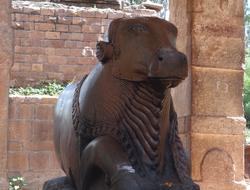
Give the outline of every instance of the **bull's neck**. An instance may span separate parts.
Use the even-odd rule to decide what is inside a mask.
[[[157,172],[161,172],[160,169],[164,167],[164,162],[165,142],[168,130],[169,120],[169,114],[170,90],[165,88],[162,86],[157,86],[153,84],[143,83],[137,83],[129,94],[130,94],[125,100],[123,111],[122,120],[123,129],[126,131],[131,150],[128,150],[129,156],[133,166],[141,172],[144,173],[150,170]]]

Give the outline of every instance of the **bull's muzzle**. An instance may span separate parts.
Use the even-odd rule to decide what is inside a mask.
[[[182,53],[174,49],[165,48],[161,48],[154,54],[152,60],[150,61],[149,68],[148,77],[154,79],[175,80],[183,80],[187,77],[188,73],[188,67],[187,60],[186,56]]]

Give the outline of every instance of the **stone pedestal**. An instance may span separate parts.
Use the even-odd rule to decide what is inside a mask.
[[[1,17],[0,26],[0,82],[0,189],[8,189],[7,176],[7,140],[8,118],[8,99],[9,79],[9,72],[13,61],[12,57],[13,53],[13,46],[12,41],[13,39],[11,26],[10,5],[11,2],[8,0],[0,0],[0,19]]]
[[[188,133],[190,136],[189,142],[190,142],[189,152],[191,157],[192,171],[191,173],[194,180],[201,185],[201,190],[230,190],[247,189],[239,183],[244,181],[244,131],[245,123],[243,118],[242,95],[243,75],[242,66],[244,59],[244,35],[243,4],[243,0],[172,0],[170,3],[170,20],[176,24],[179,29],[180,40],[176,43],[181,51],[184,47],[191,50],[187,52],[190,59],[190,68],[191,74],[190,83],[185,86],[191,86],[191,102],[190,106],[191,114]],[[185,94],[189,94],[188,89],[181,89],[177,95],[182,97]],[[187,101],[185,104],[177,105],[181,111],[183,105],[188,105]]]

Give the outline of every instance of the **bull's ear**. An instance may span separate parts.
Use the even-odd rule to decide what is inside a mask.
[[[98,41],[100,42],[97,42],[96,47],[96,56],[101,63],[105,63],[110,59],[112,58],[113,54],[113,47],[111,43],[102,41]]]

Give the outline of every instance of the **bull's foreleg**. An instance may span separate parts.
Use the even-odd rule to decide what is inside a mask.
[[[81,175],[80,179],[82,183],[81,186],[84,190],[100,189],[104,190],[108,189],[113,190],[139,190],[143,189],[139,184],[137,178],[140,178],[135,172],[130,163],[126,154],[123,150],[120,144],[111,137],[105,136],[101,136],[103,137],[98,137],[90,143],[88,145],[84,150],[82,154],[81,161],[81,169],[80,167]]]
[[[60,177],[46,181],[43,186],[43,190],[76,190],[73,186],[68,177],[64,176],[65,177]]]

